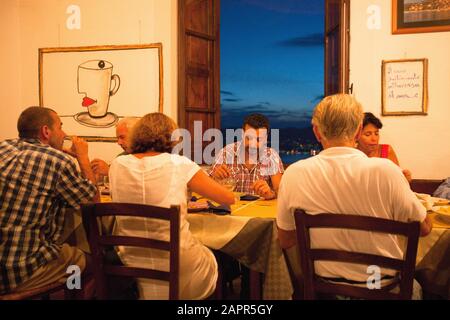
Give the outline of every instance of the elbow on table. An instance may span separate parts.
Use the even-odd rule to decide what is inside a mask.
[[[432,230],[433,227],[431,219],[427,216],[425,220],[420,224],[420,237],[424,237],[430,234]]]
[[[224,198],[223,204],[229,205],[233,205],[235,202],[235,198],[233,193],[231,192],[227,192],[227,193]]]

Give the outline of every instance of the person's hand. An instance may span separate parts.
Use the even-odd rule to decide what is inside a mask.
[[[227,178],[231,176],[231,171],[226,164],[216,165],[211,175],[212,177],[216,179],[223,179]]]
[[[78,156],[73,152],[72,151],[72,150],[68,148],[63,148],[62,151],[70,155],[71,156],[76,158]]]
[[[409,183],[410,182],[412,181],[412,176],[411,171],[407,169],[403,169],[402,172],[404,176],[405,176]]]
[[[83,139],[76,136],[72,136],[72,145],[69,152],[79,159],[81,158],[88,157],[88,143]]]
[[[93,171],[96,175],[103,176],[108,176],[109,170],[109,165],[104,161],[100,159],[93,159],[90,164]]]
[[[266,200],[275,198],[276,196],[275,192],[273,191],[265,180],[258,180],[254,182],[253,187],[255,193]]]

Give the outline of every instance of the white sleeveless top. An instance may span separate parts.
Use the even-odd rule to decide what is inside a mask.
[[[109,176],[112,198],[114,202],[121,202],[145,204],[163,207],[174,205],[180,205],[180,299],[204,299],[214,291],[217,278],[217,265],[213,254],[190,233],[187,218],[187,184],[200,168],[197,164],[185,157],[167,153],[163,153],[155,156],[149,156],[139,159],[132,155],[119,156],[111,164]],[[152,237],[163,240],[169,239],[169,223],[152,219],[128,217],[118,217],[114,233],[127,236]],[[119,247],[119,254],[124,264],[139,267],[148,267],[163,270],[169,270],[169,258],[168,253],[146,248],[128,247]],[[168,299],[168,282],[145,279],[141,279],[138,283],[141,299]]]

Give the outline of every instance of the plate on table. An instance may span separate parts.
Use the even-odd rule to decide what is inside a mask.
[[[206,211],[208,211],[209,207],[209,205],[207,202],[203,202],[191,201],[188,204],[188,212],[191,213]]]
[[[450,204],[450,200],[444,198],[432,197],[431,198],[433,202],[434,206],[444,206]]]

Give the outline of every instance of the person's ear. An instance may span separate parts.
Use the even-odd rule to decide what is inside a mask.
[[[40,132],[41,140],[45,142],[48,142],[50,138],[51,134],[51,130],[49,126],[45,125],[41,127]]]
[[[317,141],[321,143],[322,138],[319,130],[317,126],[315,125],[313,125],[313,131],[315,136],[317,140]]]
[[[360,139],[362,134],[362,130],[363,128],[362,124],[360,124],[357,130],[355,137],[355,142],[358,142]]]

